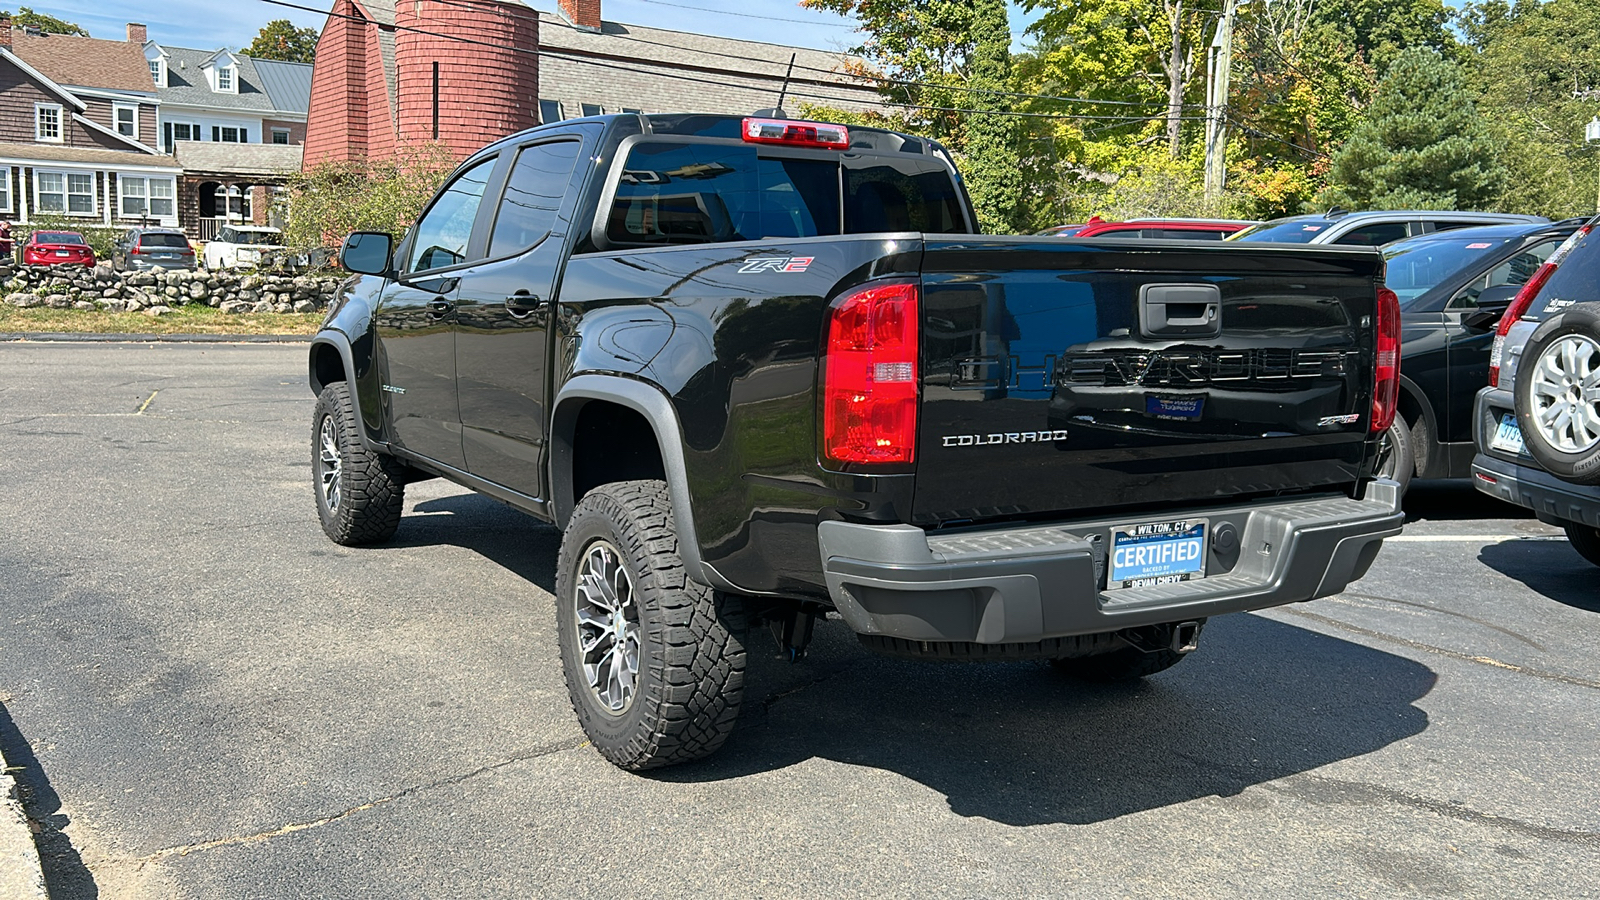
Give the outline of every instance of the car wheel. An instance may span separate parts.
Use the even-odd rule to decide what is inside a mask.
[[[1565,533],[1575,550],[1586,560],[1592,564],[1600,567],[1600,529],[1579,523],[1569,523],[1564,526]]]
[[[322,389],[313,415],[312,442],[312,464],[316,503],[323,530],[336,543],[349,546],[381,542],[393,536],[401,519],[406,467],[398,459],[370,450],[361,439],[356,411],[346,382],[335,382]]]
[[[743,600],[690,580],[679,554],[672,510],[664,482],[635,481],[604,484],[587,493],[574,509],[564,533],[557,566],[556,603],[559,647],[571,702],[584,732],[603,757],[625,770],[648,769],[701,759],[718,749],[730,735],[738,716],[746,666]]]
[[[1388,478],[1398,483],[1403,494],[1413,476],[1415,465],[1415,454],[1410,430],[1403,419],[1397,415],[1392,424],[1380,437],[1378,461],[1375,473],[1378,477]]]
[[[1514,390],[1515,407],[1527,450],[1542,467],[1559,478],[1577,484],[1600,484],[1600,303],[1581,303],[1568,307],[1539,326],[1529,338],[1519,363]]]

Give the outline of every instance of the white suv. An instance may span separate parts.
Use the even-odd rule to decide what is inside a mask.
[[[260,263],[263,253],[282,249],[280,229],[268,226],[242,225],[231,225],[221,228],[216,239],[207,243],[204,250],[204,264],[207,269],[233,268],[240,266],[255,266]]]

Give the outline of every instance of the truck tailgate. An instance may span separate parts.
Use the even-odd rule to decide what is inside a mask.
[[[1152,241],[930,237],[922,265],[923,381],[913,522],[923,526],[1228,502],[1230,498],[1352,490],[1365,462],[1373,387],[1375,292],[1383,272],[1383,257],[1369,249]]]

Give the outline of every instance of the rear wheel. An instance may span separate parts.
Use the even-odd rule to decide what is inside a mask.
[[[1600,529],[1577,523],[1571,523],[1564,526],[1565,533],[1574,548],[1583,558],[1596,566],[1600,566]]]
[[[1515,407],[1527,451],[1545,469],[1563,480],[1583,485],[1600,484],[1600,303],[1581,303],[1570,306],[1537,327],[1526,344],[1514,384]]]
[[[648,769],[701,759],[718,749],[732,732],[738,716],[745,673],[745,619],[742,600],[689,579],[679,553],[672,511],[665,483],[652,480],[604,484],[588,492],[574,509],[564,534],[557,566],[557,622],[563,669],[572,705],[587,736],[604,758],[623,769]]]
[[[1380,437],[1378,464],[1376,474],[1380,477],[1391,479],[1399,483],[1402,494],[1407,489],[1415,469],[1415,454],[1410,430],[1403,419],[1397,415],[1389,429]]]

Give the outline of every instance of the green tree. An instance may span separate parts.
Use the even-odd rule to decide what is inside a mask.
[[[322,162],[292,176],[288,181],[286,243],[293,248],[339,247],[346,235],[354,231],[378,231],[400,236],[413,222],[456,165],[449,148],[436,142],[405,149],[388,159],[359,158],[354,160]]]
[[[1483,52],[1472,64],[1473,81],[1481,87],[1480,107],[1493,111],[1491,128],[1503,148],[1502,156],[1511,174],[1498,204],[1506,210],[1556,216],[1594,212],[1596,167],[1600,165],[1600,147],[1584,143],[1584,124],[1600,111],[1600,39],[1600,4],[1590,0],[1552,0],[1542,4],[1520,4],[1489,33]]]
[[[1453,57],[1460,47],[1448,28],[1452,14],[1440,0],[1335,0],[1315,4],[1311,17],[1312,24],[1328,26],[1338,32],[1351,47],[1382,72],[1407,48],[1428,48]]]
[[[319,32],[314,28],[296,28],[289,19],[272,20],[264,26],[253,41],[243,52],[253,58],[305,63],[313,63]]]
[[[971,106],[978,111],[968,116],[964,161],[969,189],[981,228],[988,233],[1010,233],[1016,230],[1022,186],[1018,145],[1020,134],[1017,118],[1010,114],[1010,99],[998,93],[971,94]],[[974,0],[974,44],[968,85],[976,90],[1001,92],[1010,87],[1011,65],[1009,46],[1011,42],[1005,0]]]
[[[39,13],[28,7],[20,7],[15,14],[0,11],[0,16],[9,16],[12,20],[13,26],[18,28],[29,27],[38,29],[46,33],[90,37],[89,32],[80,26],[49,15]]]
[[[1471,209],[1492,207],[1505,183],[1506,170],[1497,157],[1497,143],[1476,110],[1472,95],[1467,91],[1459,67],[1430,48],[1412,48],[1399,53],[1380,82],[1365,120],[1357,127],[1347,143],[1334,156],[1330,175],[1333,184],[1326,198],[1332,202],[1369,208]]]

